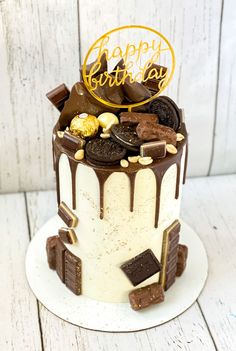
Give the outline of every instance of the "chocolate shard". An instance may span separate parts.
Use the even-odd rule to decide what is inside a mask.
[[[178,220],[175,220],[169,227],[164,230],[163,242],[162,247],[162,256],[161,261],[163,268],[160,275],[159,283],[161,284],[165,291],[169,289],[173,284],[175,280],[177,269],[178,244],[179,240],[180,224]]]
[[[133,285],[136,286],[156,273],[160,272],[161,270],[161,265],[160,263],[154,254],[150,249],[148,249],[136,256],[130,260],[122,264],[121,268]]]
[[[75,152],[78,150],[83,148],[85,144],[85,140],[78,136],[75,136],[70,133],[66,131],[65,131],[63,135],[62,142],[62,146],[74,152]]]
[[[155,159],[164,158],[166,155],[166,141],[152,141],[154,142],[149,142],[145,143],[140,146],[140,154],[142,157],[149,156],[153,158],[151,159]]]
[[[47,258],[49,267],[54,270],[56,269],[56,245],[58,237],[59,236],[52,236],[47,238],[46,245]]]
[[[78,257],[74,255],[69,251],[67,250],[65,253],[65,284],[74,294],[79,295],[81,294],[81,273],[82,275],[81,268],[81,259]]]
[[[98,85],[96,89],[94,91],[95,94],[104,100],[108,102],[113,103],[119,105],[123,103],[124,97],[123,91],[121,86],[114,85],[112,86],[109,85],[109,81],[107,81],[106,84],[102,85],[103,86]],[[111,84],[112,84],[115,78],[111,75],[109,75]],[[95,78],[99,80],[100,77]],[[107,107],[106,110],[107,112]]]
[[[55,88],[51,91],[46,94],[46,96],[53,105],[60,111],[63,109],[66,99],[67,101],[70,95],[70,92],[66,85],[63,83]]]
[[[139,288],[134,290],[129,293],[129,300],[132,308],[136,311],[146,308],[152,305],[160,303],[164,301],[164,291],[162,286],[157,283],[153,283],[142,288]]]
[[[75,244],[77,241],[77,237],[74,230],[71,228],[60,228],[58,233],[59,235],[59,236],[64,243],[71,244]]]
[[[131,82],[129,77],[128,76],[125,80],[123,85],[122,86],[125,98],[132,103],[137,103],[145,100],[151,97],[151,94],[149,90],[142,84],[138,82]]]
[[[107,71],[107,58],[105,53],[103,53],[100,58],[100,59],[98,58],[93,62],[89,64],[86,65],[86,74],[87,76],[90,72],[93,66],[94,66],[94,70],[93,68],[94,74],[92,74],[92,77],[95,77],[106,71]],[[83,81],[82,67],[80,69],[81,78]],[[96,63],[96,66],[93,65]]]
[[[147,121],[155,123],[158,123],[158,118],[156,114],[145,113],[133,112],[121,112],[120,115],[120,122],[122,123],[137,124],[141,122],[142,121]]]
[[[56,242],[56,272],[64,284],[65,281],[65,253],[67,249],[59,237]]]
[[[144,121],[139,123],[136,129],[138,137],[143,140],[148,141],[154,140],[158,140],[162,141],[162,140],[166,141],[167,144],[171,144],[175,146],[176,146],[177,140],[176,134],[174,130],[169,127],[163,126],[165,125],[156,124],[152,122],[151,122]]]
[[[77,217],[69,208],[64,202],[61,202],[58,208],[58,214],[68,227],[76,227],[78,223],[78,219]]]
[[[150,65],[145,72],[144,76],[144,80],[143,84],[149,89],[152,95],[153,95],[157,94],[160,90],[162,86],[165,81],[167,74],[167,67],[162,66],[152,63],[154,64]]]
[[[188,254],[188,247],[185,245],[183,245],[179,244],[178,247],[177,268],[176,275],[178,277],[182,275],[186,267],[187,260]]]

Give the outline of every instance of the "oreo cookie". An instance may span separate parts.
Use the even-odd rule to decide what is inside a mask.
[[[120,160],[124,157],[126,153],[126,149],[119,144],[114,141],[110,139],[91,139],[86,145],[85,152],[86,150],[86,159],[90,162],[96,165],[105,166],[112,166],[118,164]]]
[[[175,130],[176,132],[180,127],[180,111],[177,105],[170,98],[165,96],[161,96],[151,101],[149,105],[149,112],[157,114],[159,121],[160,124],[167,126]]]
[[[111,129],[111,137],[118,143],[122,146],[131,151],[138,151],[142,143],[143,145],[143,140],[140,139],[137,134],[136,130],[136,126],[127,125],[123,124],[116,124],[118,125],[113,125]]]

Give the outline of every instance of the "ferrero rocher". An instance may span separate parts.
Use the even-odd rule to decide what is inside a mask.
[[[84,119],[84,115],[82,118],[78,115],[72,119],[72,120],[70,124],[70,132],[74,135],[79,136],[83,138],[95,136],[97,134],[99,126],[99,122],[96,116],[91,115],[87,115]]]
[[[115,124],[119,124],[119,122],[118,117],[114,114],[109,112],[105,112],[101,114],[100,114],[97,119],[98,119],[99,123],[102,128],[107,129],[111,128],[111,126]]]

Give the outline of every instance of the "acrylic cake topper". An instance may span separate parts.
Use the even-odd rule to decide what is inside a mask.
[[[138,25],[128,25],[122,27],[116,28],[104,34],[98,39],[94,43],[88,51],[83,64],[82,70],[82,74],[85,85],[90,94],[100,102],[105,105],[116,108],[128,108],[130,111],[132,107],[143,105],[147,103],[159,95],[168,85],[173,75],[175,66],[175,58],[174,51],[169,41],[159,32],[149,27]],[[152,96],[142,101],[134,103],[117,104],[104,100],[96,94],[96,89],[106,84],[111,87],[115,85],[118,86],[123,85],[128,78],[131,83],[135,82],[144,83],[149,80],[153,79],[158,82],[158,91]],[[105,54],[107,62],[107,70],[100,73],[102,64],[101,59]],[[120,67],[116,64],[123,58],[123,67]],[[89,61],[93,63],[88,66]],[[129,42],[126,41],[128,36]]]

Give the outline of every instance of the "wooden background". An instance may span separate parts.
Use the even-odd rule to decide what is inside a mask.
[[[39,189],[50,189],[54,187],[54,175],[52,169],[51,142],[51,132],[58,116],[57,112],[45,98],[45,93],[64,81],[69,86],[79,79],[79,65],[89,47],[98,36],[111,28],[126,24],[143,24],[155,28],[163,33],[174,46],[177,60],[177,68],[168,93],[181,106],[185,108],[188,127],[190,135],[190,150],[189,175],[193,176],[232,173],[236,172],[236,100],[234,96],[236,92],[236,6],[234,0],[103,0],[0,0],[0,153],[0,192],[6,192]]]

